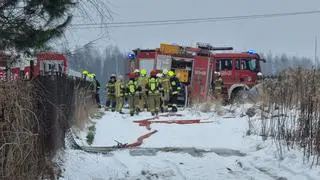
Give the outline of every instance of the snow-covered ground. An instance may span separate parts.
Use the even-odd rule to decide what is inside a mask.
[[[124,143],[132,143],[136,141],[138,137],[151,131],[156,130],[158,131],[145,140],[141,146],[144,149],[126,149],[111,152],[107,154],[95,154],[84,152],[80,150],[66,149],[61,156],[63,160],[63,179],[75,179],[80,180],[90,179],[94,180],[111,179],[187,179],[194,180],[199,179],[203,180],[210,179],[272,179],[282,180],[287,179],[307,180],[319,179],[320,175],[320,169],[315,167],[311,170],[307,164],[303,164],[302,153],[297,150],[286,151],[280,161],[276,143],[272,140],[262,141],[261,137],[251,135],[250,137],[246,135],[248,128],[248,116],[240,117],[250,105],[244,107],[235,109],[234,113],[228,113],[226,108],[226,115],[220,116],[213,112],[209,113],[201,113],[195,110],[188,109],[178,112],[184,116],[180,117],[163,117],[157,120],[176,120],[180,119],[184,120],[201,119],[208,123],[198,124],[151,124],[149,130],[145,127],[133,122],[135,120],[151,118],[150,113],[143,113],[138,116],[131,117],[127,114],[121,115],[117,113],[107,112],[102,119],[94,120],[96,129],[95,139],[92,146],[111,146],[116,145],[115,140]],[[186,148],[185,150],[173,152],[166,152],[154,149],[164,147]],[[79,134],[81,140],[77,143],[88,147],[85,140],[86,131]],[[187,148],[192,148],[205,149],[211,152],[205,152]]]

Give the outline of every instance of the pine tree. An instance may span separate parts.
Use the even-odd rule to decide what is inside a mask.
[[[43,48],[49,40],[61,36],[64,32],[68,24],[71,22],[72,16],[70,12],[71,8],[77,4],[74,0],[0,0],[0,49],[14,48],[18,50],[25,50],[31,48]]]

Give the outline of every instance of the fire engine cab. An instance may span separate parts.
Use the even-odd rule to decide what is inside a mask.
[[[145,69],[149,72],[153,69],[161,70],[163,69],[174,70],[177,76],[181,82],[188,95],[186,100],[181,93],[181,101],[187,100],[191,102],[203,101],[213,97],[216,77],[219,72],[223,81],[223,95],[226,100],[230,100],[243,90],[247,90],[257,84],[259,79],[262,75],[261,71],[260,62],[265,60],[257,53],[253,49],[246,52],[230,52],[234,49],[231,47],[214,47],[206,43],[197,43],[197,47],[187,47],[169,44],[160,44],[160,48],[152,49],[136,49],[128,55],[129,63],[129,67],[128,71],[131,72],[135,69]],[[229,52],[215,52],[217,51],[231,51]]]

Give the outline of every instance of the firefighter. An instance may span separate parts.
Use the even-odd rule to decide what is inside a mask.
[[[181,89],[179,79],[178,79],[173,71],[169,71],[168,74],[168,75],[170,79],[169,82],[170,80],[171,90],[171,96],[170,100],[172,107],[172,112],[177,112],[177,108],[178,94]]]
[[[161,76],[159,80],[159,82],[161,85],[161,91],[160,89],[161,95],[161,110],[165,112],[168,112],[168,105],[170,98],[171,87],[170,82],[170,77],[168,75],[168,71],[167,69],[163,69]]]
[[[136,78],[138,78],[140,75],[140,70],[139,69],[135,69],[134,72]]]
[[[138,88],[136,82],[136,75],[134,73],[130,73],[129,76],[129,81],[127,85],[128,103],[129,105],[130,115],[133,116],[135,112],[139,112],[137,108],[136,109],[136,105],[139,101],[139,97]]]
[[[85,81],[86,79],[86,78],[89,73],[88,71],[84,70],[82,72],[82,77]]]
[[[100,92],[100,82],[96,79],[96,75],[95,74],[91,74],[91,76],[93,80],[94,95],[96,100],[96,102],[98,106],[98,108],[101,108],[100,101],[99,90]]]
[[[140,75],[138,79],[137,80],[137,84],[140,90],[139,92],[140,92],[139,98],[140,98],[138,105],[138,109],[141,111],[144,111],[145,108],[149,109],[148,108],[147,104],[148,100],[147,94],[148,90],[146,89],[147,83],[148,85],[148,80],[147,73],[146,69],[141,69],[140,71]]]
[[[157,73],[156,76],[159,87],[159,97],[160,101],[159,99],[160,105],[159,103],[160,111],[160,112],[164,112],[163,103],[163,94],[164,90],[162,85],[163,81],[163,75],[160,71],[160,73]]]
[[[157,77],[156,78],[157,72],[154,70],[152,70],[150,74],[150,78],[149,78],[147,86],[148,92],[148,106],[150,111],[152,115],[158,115],[160,108],[160,94],[159,89],[161,88],[159,83]]]
[[[124,101],[125,90],[124,79],[122,75],[119,75],[117,78],[117,80],[115,84],[115,89],[116,105],[116,111],[120,113],[121,114],[123,114],[122,110]]]
[[[110,78],[105,88],[105,97],[107,97],[105,110],[108,111],[110,107],[111,104],[111,111],[114,112],[115,110],[116,103],[115,96],[115,89],[116,75],[114,74],[113,73],[110,77]]]
[[[222,80],[220,72],[216,72],[215,87],[215,94],[217,98],[221,96],[222,90],[223,80]]]

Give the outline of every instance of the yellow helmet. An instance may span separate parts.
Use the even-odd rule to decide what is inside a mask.
[[[145,69],[141,69],[140,72],[141,75],[143,76],[147,75],[147,70]]]
[[[169,77],[173,77],[175,74],[173,71],[169,71],[168,74]]]
[[[83,75],[88,75],[89,73],[89,72],[85,70],[83,71],[82,72]]]
[[[93,74],[89,73],[88,74],[87,76],[90,78],[93,78],[94,77]]]

